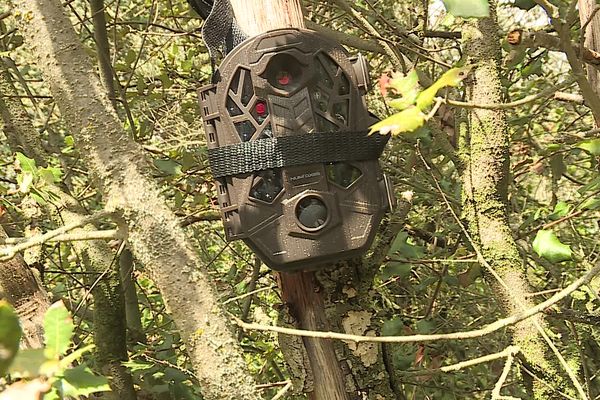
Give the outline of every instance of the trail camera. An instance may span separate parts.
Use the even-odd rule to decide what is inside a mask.
[[[380,135],[366,136],[368,126],[374,122],[366,108],[363,97],[367,89],[368,76],[364,59],[359,57],[352,60],[341,46],[312,31],[293,29],[280,29],[250,38],[233,49],[222,61],[213,84],[200,89],[200,99],[211,169],[217,183],[218,199],[228,240],[242,239],[270,267],[277,270],[291,270],[315,268],[324,263],[359,255],[368,249],[384,212],[390,205],[393,197],[377,160],[388,138]]]

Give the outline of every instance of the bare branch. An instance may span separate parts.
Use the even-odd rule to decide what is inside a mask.
[[[275,332],[284,334],[307,337],[342,340],[354,342],[403,343],[428,342],[446,340],[461,340],[481,337],[529,318],[564,299],[580,287],[591,282],[594,277],[600,273],[600,262],[584,275],[559,292],[554,295],[547,300],[529,309],[503,319],[498,320],[482,328],[474,330],[442,334],[424,335],[392,336],[367,336],[344,334],[335,332],[311,331],[250,323],[246,323],[235,317],[232,318],[236,324],[245,330],[254,330]]]
[[[81,227],[105,217],[112,215],[112,212],[106,211],[101,211],[87,217],[82,218],[77,221],[63,226],[57,229],[48,232],[42,235],[33,237],[26,242],[8,248],[0,249],[0,261],[5,261],[10,259],[15,256],[18,252],[44,243],[58,236],[76,228]]]

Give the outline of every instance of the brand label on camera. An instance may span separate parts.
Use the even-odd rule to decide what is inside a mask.
[[[287,179],[290,184],[297,186],[316,183],[320,181],[322,176],[321,171],[306,171],[299,173],[295,171],[287,175]]]

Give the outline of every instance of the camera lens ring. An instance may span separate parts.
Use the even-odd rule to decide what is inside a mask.
[[[328,223],[330,218],[330,214],[327,206],[323,200],[319,196],[313,195],[307,195],[298,201],[295,206],[295,214],[298,225],[304,230],[311,232],[315,232],[324,228]]]

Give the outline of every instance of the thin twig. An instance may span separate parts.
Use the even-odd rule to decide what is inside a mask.
[[[271,399],[273,400],[277,400],[283,398],[283,397],[292,386],[292,382],[290,381],[288,381],[286,385]]]
[[[501,375],[496,384],[492,392],[491,396],[492,400],[498,400],[502,399],[507,400],[519,400],[521,399],[509,396],[501,396],[500,392],[505,381],[511,369],[514,358],[514,353],[508,353],[506,357],[506,361]]]
[[[101,240],[124,239],[124,232],[114,229],[112,230],[86,231],[71,234],[69,233],[58,235],[46,241],[47,242],[66,242],[71,241],[94,240]],[[0,244],[9,245],[25,243],[32,239],[29,237],[9,237],[4,239],[0,239]]]
[[[358,343],[365,342],[392,343],[403,343],[426,342],[445,340],[459,340],[477,338],[487,335],[505,327],[513,325],[530,317],[561,301],[583,285],[591,282],[594,277],[600,273],[600,262],[584,275],[547,300],[535,306],[506,318],[498,320],[479,329],[468,331],[456,332],[443,334],[396,336],[367,336],[344,334],[336,332],[326,331],[312,331],[288,328],[244,322],[234,316],[232,318],[236,324],[246,330],[251,330],[268,331],[297,336],[350,341]]]
[[[427,375],[438,373],[454,372],[477,365],[488,362],[507,357],[510,355],[516,355],[520,351],[520,347],[512,345],[502,351],[461,362],[446,366],[434,369],[402,372],[402,375],[414,376]]]
[[[527,96],[523,98],[512,102],[492,104],[484,104],[464,102],[440,98],[436,98],[436,100],[440,100],[445,104],[457,107],[467,108],[490,109],[508,109],[526,104],[539,99],[549,97],[553,95],[558,91],[571,85],[576,81],[573,79],[569,79],[564,82],[558,84],[542,91],[536,94]]]
[[[27,241],[8,248],[0,249],[0,254],[2,254],[0,261],[5,261],[11,259],[19,252],[24,250],[44,243],[58,236],[76,228],[81,227],[105,217],[112,215],[112,212],[106,211],[103,210],[87,217],[79,219],[79,220],[48,232],[42,235],[34,236]]]

